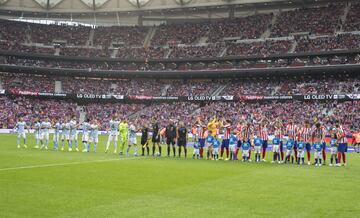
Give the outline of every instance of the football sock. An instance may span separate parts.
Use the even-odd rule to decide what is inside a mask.
[[[311,157],[310,151],[307,151],[307,158],[309,162]]]
[[[229,158],[229,148],[226,148],[226,157]]]
[[[346,163],[346,159],[345,152],[342,152],[343,163]]]
[[[338,156],[338,163],[341,163],[341,153],[339,151]]]

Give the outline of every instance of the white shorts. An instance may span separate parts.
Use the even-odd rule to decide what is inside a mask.
[[[195,155],[199,155],[199,148],[194,148],[193,153]]]
[[[336,155],[338,152],[337,153],[338,149],[337,147],[330,147],[330,151],[331,155]]]
[[[49,132],[44,132],[41,134],[41,138],[39,139],[44,140],[48,141],[49,139]]]
[[[128,141],[130,145],[131,144],[136,145],[137,143],[137,141],[136,137],[130,137]]]
[[[72,141],[77,140],[77,135],[75,134],[71,134],[70,137],[71,142]]]
[[[87,142],[89,139],[89,135],[87,134],[83,134],[82,136],[82,140],[83,142]]]
[[[214,155],[218,155],[219,153],[219,148],[213,148],[212,153]]]
[[[118,139],[118,134],[116,133],[110,133],[109,136],[108,141],[116,141],[117,143]]]
[[[278,153],[279,153],[279,147],[280,149],[279,145],[273,145],[273,150],[271,151]]]
[[[231,152],[235,152],[236,150],[236,144],[231,144],[230,143],[229,148]]]
[[[305,150],[303,149],[298,149],[298,157],[303,158],[304,158]]]
[[[262,149],[261,150],[262,146],[256,146],[255,145],[254,150],[256,154],[260,154]]]
[[[321,159],[322,157],[322,152],[320,151],[314,151],[314,158],[317,159],[317,158]]]
[[[92,143],[98,143],[98,136],[90,136],[89,138],[89,142]]]
[[[293,153],[293,150],[291,150],[287,149],[286,152],[286,156],[293,155],[294,151]]]
[[[24,132],[20,132],[22,133],[18,133],[18,138],[22,138],[21,137],[25,139],[26,139],[26,133]]]
[[[242,156],[245,157],[249,157],[249,150],[243,150],[242,152]]]

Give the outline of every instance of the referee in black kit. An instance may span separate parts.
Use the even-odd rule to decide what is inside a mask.
[[[166,139],[167,149],[168,157],[170,157],[170,143],[172,146],[173,154],[174,158],[176,154],[175,143],[175,139],[177,134],[176,131],[176,127],[173,120],[170,120],[170,122],[166,127],[165,135]]]
[[[159,123],[157,121],[156,117],[153,117],[152,122],[152,156],[155,156],[156,145],[158,146],[159,152],[159,156],[161,156],[161,152],[160,139],[160,130]]]
[[[187,156],[187,150],[186,146],[187,142],[187,133],[188,133],[183,121],[180,121],[176,132],[177,132],[177,137],[176,135],[178,148],[178,153],[179,159],[181,156],[181,150],[182,146],[184,149],[185,159]]]

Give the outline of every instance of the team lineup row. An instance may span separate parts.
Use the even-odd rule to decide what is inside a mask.
[[[110,145],[113,141],[114,153],[118,153],[118,140],[119,142],[119,154],[122,155],[126,147],[126,155],[129,155],[130,148],[134,146],[134,155],[137,155],[137,132],[141,132],[141,144],[142,156],[150,154],[150,143],[152,143],[152,155],[161,156],[162,149],[161,144],[167,144],[167,155],[170,156],[171,149],[174,157],[176,156],[176,144],[178,148],[178,154],[180,158],[183,147],[185,158],[187,154],[187,144],[193,147],[193,158],[204,158],[204,149],[206,149],[206,159],[218,160],[224,158],[224,151],[226,151],[225,160],[237,160],[239,150],[241,150],[241,161],[251,161],[251,152],[255,152],[255,162],[265,161],[266,151],[269,144],[273,153],[272,162],[305,164],[305,151],[307,155],[308,165],[310,165],[310,150],[314,151],[315,166],[320,166],[326,162],[326,145],[325,138],[329,137],[330,161],[330,166],[340,166],[341,162],[346,165],[346,154],[348,143],[345,129],[338,123],[328,126],[317,123],[313,126],[306,120],[303,126],[298,126],[291,120],[285,125],[280,121],[271,122],[264,117],[257,122],[244,121],[234,126],[229,120],[214,118],[206,123],[199,118],[194,123],[192,128],[188,130],[182,121],[175,123],[171,119],[163,129],[154,117],[151,122],[151,127],[145,124],[138,128],[126,119],[118,121],[115,115],[110,121],[107,131],[108,135],[105,152],[109,151]],[[79,152],[78,138],[78,129],[81,129],[83,148],[82,152],[89,152],[92,143],[95,153],[98,142],[99,126],[97,120],[83,122],[78,124],[75,116],[63,123],[57,122],[51,123],[48,118],[41,122],[37,119],[33,125],[28,125],[21,117],[15,127],[15,131],[18,135],[17,140],[19,149],[22,137],[26,148],[26,129],[33,128],[36,141],[35,148],[48,149],[49,143],[50,129],[54,129],[53,136],[54,150],[58,150],[61,142],[61,150],[65,149],[65,142],[67,142],[69,151],[75,150]],[[353,133],[353,147],[359,152],[360,133]],[[149,138],[150,132],[153,137]],[[155,153],[157,147],[159,152]],[[189,137],[191,143],[188,143]]]

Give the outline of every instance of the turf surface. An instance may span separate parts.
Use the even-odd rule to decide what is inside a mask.
[[[172,158],[144,158],[120,157],[111,153],[105,154],[104,149],[105,138],[100,138],[98,153],[47,151],[30,148],[34,143],[33,136],[28,135],[28,149],[16,149],[16,135],[8,135],[0,134],[0,217],[241,217],[358,217],[360,213],[360,189],[358,184],[360,180],[360,155],[355,153],[348,154],[348,167],[321,167],[271,164],[268,162],[259,164],[234,162],[197,160]],[[272,154],[268,153],[267,160]]]

